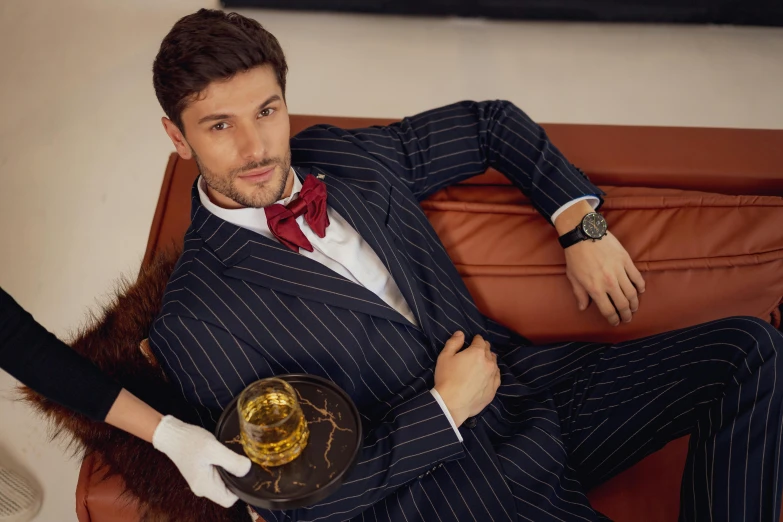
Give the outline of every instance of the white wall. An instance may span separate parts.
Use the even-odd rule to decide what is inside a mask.
[[[166,160],[172,148],[159,123],[160,113],[151,84],[151,64],[162,37],[180,16],[217,2],[204,0],[34,0],[0,0],[0,284],[55,333],[64,336],[98,306],[119,273],[135,273],[143,253]],[[355,116],[399,117],[461,99],[508,98],[540,121],[555,122],[783,128],[783,29],[720,27],[692,27],[498,22],[248,11],[279,37],[290,62],[288,97],[291,112]],[[60,447],[48,444],[43,424],[22,406],[11,401],[14,380],[0,371],[0,449],[20,467],[33,472],[43,484],[47,500],[37,521],[72,521],[77,465]]]

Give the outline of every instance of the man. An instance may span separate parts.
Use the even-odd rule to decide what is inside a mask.
[[[285,96],[286,61],[276,40],[255,21],[204,9],[179,21],[164,40],[154,65],[154,84],[165,114],[163,125],[181,157],[197,160],[201,175],[193,189],[192,225],[150,338],[160,362],[188,398],[217,414],[251,381],[276,374],[301,372],[325,376],[347,391],[362,413],[366,437],[357,465],[337,493],[311,508],[285,512],[258,511],[267,520],[573,521],[606,519],[592,509],[583,493],[684,433],[694,434],[683,481],[682,520],[776,520],[780,504],[781,387],[777,383],[781,335],[769,325],[755,318],[733,318],[619,345],[577,343],[532,347],[523,338],[481,315],[417,202],[438,190],[495,166],[520,188],[560,234],[575,295],[581,310],[592,300],[612,325],[631,320],[645,283],[626,252],[594,209],[603,193],[565,159],[535,123],[510,102],[464,102],[424,113],[387,127],[352,130],[317,125],[290,140]]]

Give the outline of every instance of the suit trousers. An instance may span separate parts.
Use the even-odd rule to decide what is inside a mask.
[[[563,449],[566,455],[566,472],[547,500],[552,506],[553,519],[567,519],[574,506],[563,492],[588,491],[675,439],[690,433],[690,445],[681,486],[680,522],[731,521],[778,522],[781,506],[781,438],[783,427],[783,368],[779,353],[783,348],[783,335],[768,323],[754,317],[734,317],[615,345],[588,343],[568,343],[514,351],[503,356],[513,371],[519,370],[518,379],[530,382],[554,372],[560,375],[550,391],[561,424]],[[540,520],[543,513],[531,513],[526,498],[531,492],[513,488],[519,520]],[[517,457],[498,452],[504,467],[519,464]],[[607,520],[606,516],[593,512],[596,520]]]

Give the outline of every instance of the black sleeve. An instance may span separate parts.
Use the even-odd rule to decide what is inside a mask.
[[[78,354],[39,324],[0,287],[0,367],[27,386],[51,400],[85,415],[93,420],[103,421],[123,387],[105,374],[88,360]]]

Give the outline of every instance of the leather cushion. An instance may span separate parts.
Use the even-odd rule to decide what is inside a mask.
[[[669,189],[602,187],[607,193],[602,209],[611,231],[624,244],[648,284],[632,323],[614,328],[608,325],[594,305],[580,313],[565,273],[565,259],[555,232],[514,187],[476,186],[450,187],[421,204],[482,312],[539,343],[573,340],[617,341],[642,337],[731,315],[753,315],[768,320],[783,295],[783,198],[767,196],[735,196]]]

